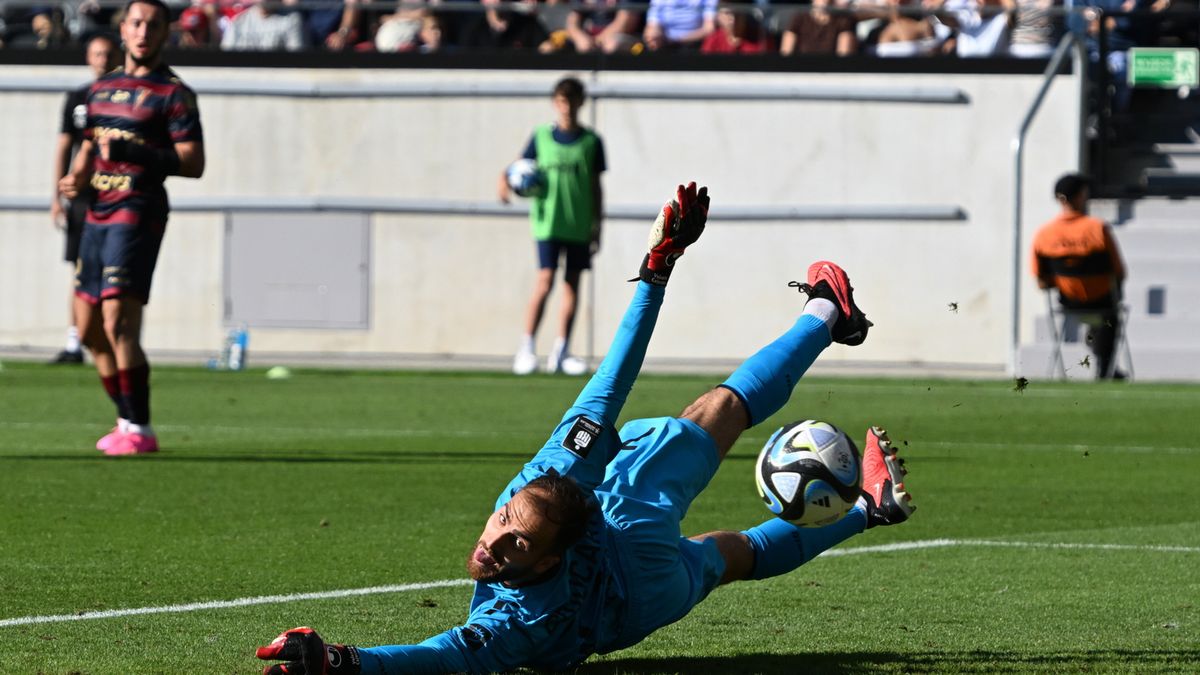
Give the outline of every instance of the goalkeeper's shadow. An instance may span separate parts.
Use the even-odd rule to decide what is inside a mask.
[[[1109,649],[1044,652],[973,650],[870,652],[821,652],[786,654],[746,654],[730,656],[698,657],[618,658],[587,663],[572,671],[578,675],[704,675],[723,674],[792,675],[878,672],[975,672],[1001,673],[1061,672],[1093,669],[1108,672],[1183,672],[1176,669],[1200,665],[1200,648],[1194,649]]]

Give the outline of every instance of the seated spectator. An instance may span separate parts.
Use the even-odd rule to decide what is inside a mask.
[[[418,50],[422,53],[430,53],[442,51],[444,47],[444,38],[443,19],[438,15],[431,12],[422,18],[421,28],[418,34]]]
[[[1128,16],[1111,16],[1111,14],[1135,11],[1143,4],[1137,0],[1082,0],[1074,6],[1086,8],[1082,14],[1073,13],[1068,16],[1068,23],[1073,31],[1084,37],[1090,61],[1095,69],[1104,65],[1108,72],[1112,101],[1104,100],[1116,113],[1127,110],[1131,95],[1131,90],[1127,83],[1127,51],[1136,44],[1133,19]],[[1101,53],[1100,36],[1102,19],[1106,35],[1106,53]]]
[[[542,0],[538,5],[536,15],[538,20],[548,37],[539,46],[539,51],[543,53],[550,53],[562,50],[569,46],[569,38],[566,28],[568,17],[572,11],[568,4],[568,0]]]
[[[1118,310],[1126,273],[1121,253],[1109,226],[1099,219],[1087,215],[1087,204],[1090,197],[1090,179],[1078,174],[1066,174],[1055,185],[1055,196],[1061,208],[1060,213],[1040,228],[1033,239],[1032,271],[1042,289],[1057,288],[1062,308],[1069,310],[1095,310],[1097,318],[1091,322],[1087,341],[1096,359],[1097,379],[1108,378],[1124,379],[1124,375],[1116,371],[1113,359],[1119,323]]]
[[[584,9],[575,9],[567,16],[566,27],[568,40],[576,53],[584,53],[599,51],[606,53],[627,52],[640,42],[640,16],[629,9],[617,8],[619,0],[583,0]]]
[[[727,54],[732,53],[748,54],[774,52],[774,44],[762,25],[751,12],[753,5],[738,3],[722,2],[719,7],[716,22],[717,29],[708,35],[701,44],[700,52],[705,53]]]
[[[813,0],[811,10],[797,13],[782,34],[780,52],[784,56],[794,54],[847,56],[857,53],[858,43],[855,31],[856,21],[850,13],[840,9],[829,10],[829,0]]]
[[[443,36],[442,19],[427,7],[411,8],[400,7],[396,12],[383,17],[375,36],[374,45],[377,52],[414,52],[429,53],[443,50]]]
[[[873,51],[875,55],[882,57],[899,57],[928,56],[954,53],[955,45],[952,35],[953,31],[931,15],[908,14],[905,10],[912,8],[912,0],[888,0],[888,17],[878,34],[878,39]]]
[[[1006,6],[1016,11],[1010,37],[1009,56],[1021,58],[1049,58],[1053,53],[1061,32],[1056,10],[1061,7],[1061,0],[1005,0]]]
[[[68,42],[68,36],[62,22],[62,13],[47,7],[38,7],[30,10],[31,16],[30,22],[35,42],[35,47],[39,49],[45,49],[62,47]]]
[[[63,23],[66,31],[78,44],[86,44],[91,37],[98,34],[112,34],[112,15],[116,12],[115,7],[108,5],[102,7],[97,0],[67,0],[60,5],[64,15]]]
[[[486,10],[471,17],[462,28],[459,38],[458,45],[466,48],[503,49],[513,48],[520,49],[537,49],[549,36],[534,14],[536,10],[536,0],[521,0],[511,3],[507,3],[500,0],[481,0]]]
[[[716,29],[717,0],[650,0],[643,37],[646,48],[653,51],[670,50],[693,50],[698,49],[703,40]]]
[[[47,6],[27,7],[29,6],[15,8],[0,20],[0,37],[7,37],[7,43],[9,47],[40,49],[56,48],[64,45],[67,41],[67,34],[62,22],[62,13]],[[5,7],[0,3],[0,11]]]
[[[403,52],[416,50],[419,44],[419,35],[425,18],[432,15],[432,11],[424,7],[406,7],[401,4],[395,12],[382,17],[380,24],[376,32],[374,41],[376,50],[380,52]]]
[[[961,58],[990,57],[1007,54],[1010,30],[1015,13],[1005,6],[1002,0],[946,0],[941,6],[943,12],[938,15],[944,24],[955,30],[955,54]]]
[[[176,24],[176,45],[180,48],[186,49],[205,48],[213,45],[214,32],[211,27],[215,25],[215,8],[212,4],[204,5],[195,3],[185,9],[181,13]]]
[[[210,24],[216,26],[216,34],[212,36],[219,44],[220,40],[229,29],[234,19],[251,7],[255,0],[200,0],[201,5],[210,19]]]
[[[305,28],[308,42],[312,45],[322,45],[330,51],[341,51],[358,43],[359,29],[362,14],[358,0],[346,0],[342,5],[303,10]]]
[[[269,51],[278,50],[296,51],[306,48],[307,42],[301,14],[297,12],[275,13],[270,3],[256,0],[249,8],[236,16],[225,31],[221,40],[221,49],[226,50]],[[295,4],[295,0],[284,0],[285,5]]]

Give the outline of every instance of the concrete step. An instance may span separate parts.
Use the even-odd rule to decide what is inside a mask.
[[[1151,149],[1154,153],[1162,155],[1200,155],[1200,144],[1188,142],[1184,143],[1156,143],[1151,146]]]
[[[1125,286],[1125,303],[1129,309],[1131,322],[1150,321],[1189,321],[1200,320],[1200,288],[1196,285],[1183,285],[1167,283],[1160,283],[1131,279]],[[1200,344],[1200,332],[1195,340]]]
[[[1172,168],[1177,171],[1194,173],[1200,171],[1200,145],[1193,143],[1156,143],[1151,146],[1152,153],[1163,160]]]
[[[1200,199],[1152,197],[1139,199],[1093,199],[1089,204],[1089,209],[1092,214],[1116,226],[1126,225],[1151,226],[1182,224],[1193,226],[1200,226]]]
[[[1200,378],[1200,346],[1191,348],[1170,348],[1146,347],[1130,341],[1134,381],[1194,381]],[[1022,345],[1018,354],[1019,373],[1032,380],[1050,378],[1051,344]],[[1068,380],[1090,380],[1095,378],[1095,364],[1080,365],[1086,355],[1090,357],[1090,352],[1082,345],[1064,346],[1063,355]],[[1118,356],[1118,369],[1129,370],[1122,354]]]
[[[1162,155],[1176,171],[1190,173],[1195,173],[1200,172],[1200,152],[1193,152],[1189,153],[1177,153]]]
[[[1194,347],[1200,356],[1200,317],[1191,319],[1168,319],[1157,317],[1131,317],[1127,322],[1126,327],[1130,344],[1140,347],[1183,348]],[[1043,314],[1036,319],[1032,344],[1050,344],[1054,342],[1047,316]],[[1080,325],[1073,334],[1068,326],[1068,336],[1066,344],[1084,343],[1088,327]]]
[[[1112,228],[1122,253],[1122,257],[1127,261],[1139,260],[1151,263],[1158,260],[1192,260],[1196,275],[1200,275],[1200,255],[1200,215],[1195,224],[1178,222],[1171,225],[1154,225],[1143,223],[1141,219]]]
[[[1180,172],[1173,169],[1155,168],[1147,168],[1142,171],[1141,182],[1143,187],[1158,194],[1171,194],[1187,196],[1200,196],[1200,172]]]

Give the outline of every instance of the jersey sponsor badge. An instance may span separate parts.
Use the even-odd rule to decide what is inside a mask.
[[[479,624],[469,624],[460,628],[460,634],[465,643],[472,651],[476,651],[484,647],[494,636],[491,630]]]
[[[75,128],[82,131],[87,125],[87,108],[86,104],[75,105],[72,111],[72,121]]]
[[[586,458],[595,442],[599,439],[603,428],[601,424],[581,415],[574,423],[562,442],[562,446],[569,451],[582,459]]]

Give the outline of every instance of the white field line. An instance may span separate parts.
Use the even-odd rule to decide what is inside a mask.
[[[166,424],[155,427],[173,433],[212,434],[259,434],[266,432],[282,438],[338,437],[431,438],[443,437],[484,438],[542,438],[546,430],[511,430],[507,431],[456,429],[415,429],[300,427],[277,427],[210,425],[199,426]],[[913,447],[957,448],[967,450],[990,450],[994,449],[1072,452],[1118,452],[1184,454],[1200,452],[1200,446],[1131,446],[1090,444],[998,443],[946,440],[913,441]],[[0,429],[99,429],[99,425],[84,423],[32,422],[16,422],[0,421]],[[739,441],[755,444],[765,442],[768,436],[750,433],[742,436]]]
[[[437,581],[318,592],[259,596],[227,600],[147,607],[86,612],[71,614],[31,616],[0,620],[0,628],[7,627],[167,613],[182,613],[198,611],[349,597],[402,592],[469,585],[474,583],[468,579],[449,579]],[[934,548],[970,546],[1063,549],[1174,553],[1200,553],[1200,547],[1149,545],[1089,544],[1025,542],[971,539],[936,539],[930,540],[827,550],[818,557],[833,557]]]
[[[177,433],[201,433],[212,432],[224,434],[252,434],[264,432],[284,436],[310,437],[315,435],[336,437],[340,436],[429,437],[522,437],[532,435],[546,435],[546,429],[523,431],[506,431],[455,429],[390,429],[384,428],[284,427],[214,425],[186,425],[156,424],[154,428]],[[28,422],[0,421],[0,429],[79,429],[102,430],[103,424],[89,423]]]
[[[890,544],[826,550],[818,557],[834,557],[863,554],[902,551],[931,548],[963,546],[1026,548],[1065,549],[1121,551],[1157,552],[1170,553],[1200,553],[1200,547],[1149,545],[1098,544],[1076,543],[1028,542],[973,539],[937,539],[931,540],[908,542],[899,542]]]
[[[197,611],[294,602],[411,591],[435,588],[471,585],[472,581],[467,578],[418,583],[318,592],[249,597],[231,600],[202,602],[162,606],[109,610],[60,615],[34,616],[0,620],[0,627],[122,617],[128,616],[167,613],[181,613]]]

